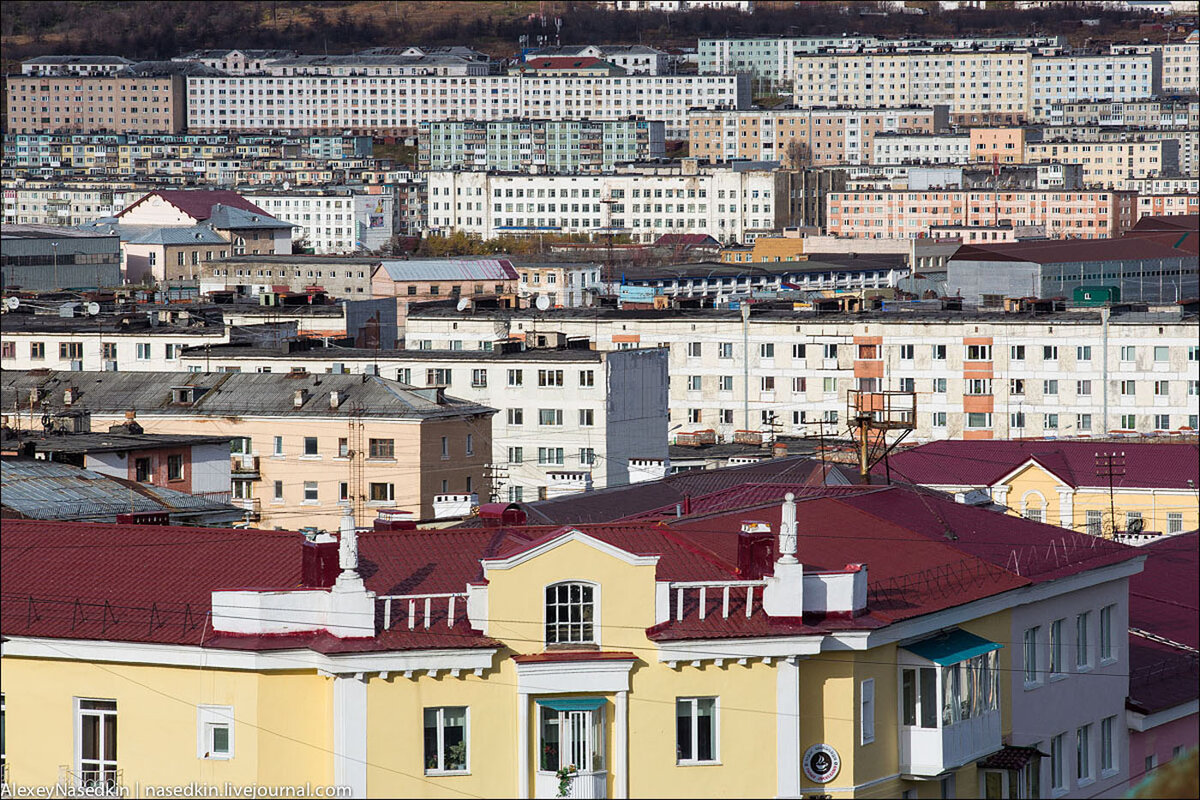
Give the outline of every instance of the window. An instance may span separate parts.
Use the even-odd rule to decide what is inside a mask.
[[[319,455],[318,444],[318,437],[304,437],[304,456],[315,456]]]
[[[1177,534],[1183,531],[1183,512],[1168,512],[1166,516],[1167,518],[1167,534]]]
[[[594,627],[595,623],[594,585],[578,582],[564,582],[547,586],[545,592],[545,636],[547,645],[562,644],[596,643]]]
[[[967,351],[966,360],[971,361],[991,361],[991,345],[967,345]]]
[[[1139,511],[1128,511],[1126,514],[1125,531],[1130,532],[1142,527],[1142,513]]]
[[[1092,350],[1091,346],[1077,346],[1077,361],[1091,361],[1092,355]]]
[[[701,376],[696,375],[694,376],[687,376],[687,391],[701,391],[702,383]]]
[[[1051,787],[1054,791],[1063,789],[1063,746],[1065,733],[1061,733],[1051,738],[1050,759]]]
[[[1024,361],[1026,356],[1025,353],[1027,348],[1023,345],[1012,345],[1010,348],[1010,360],[1015,361]]]
[[[552,448],[540,447],[538,450],[538,463],[542,465],[550,464],[555,465],[561,465],[565,463],[564,458],[564,448]]]
[[[197,709],[198,732],[197,751],[198,758],[223,760],[232,758],[234,750],[233,745],[234,728],[233,707],[227,706],[199,705]]]
[[[452,370],[449,368],[431,368],[426,370],[426,386],[450,386],[452,383]]]
[[[539,409],[539,425],[544,426],[561,426],[563,423],[562,409]]]
[[[1077,781],[1082,783],[1092,778],[1090,755],[1090,730],[1092,726],[1088,724],[1078,728],[1076,741],[1077,745]]]
[[[947,356],[947,349],[946,345],[932,345],[932,360],[946,360]]]
[[[1044,415],[1043,427],[1048,430],[1054,430],[1058,428],[1058,414],[1051,413]]]
[[[369,458],[394,459],[394,439],[381,439],[371,438],[369,441]]]
[[[390,483],[373,482],[369,484],[369,497],[372,502],[387,502],[394,501],[394,484]]]
[[[837,379],[834,377],[826,377],[822,379],[822,383],[823,393],[830,394],[836,393],[837,389]]]
[[[936,690],[936,672],[934,668],[905,668],[902,673],[903,725],[915,726],[919,724],[923,728],[937,728],[938,701]]]
[[[1154,361],[1161,363],[1169,361],[1169,346],[1154,346]]]
[[[594,409],[580,409],[578,414],[579,418],[579,425],[582,427],[587,427],[594,426]]]
[[[1088,634],[1088,630],[1090,622],[1090,612],[1084,612],[1076,616],[1076,668],[1082,670],[1089,668],[1091,663],[1090,658]]]
[[[508,463],[515,464],[523,463],[523,447],[510,447],[508,450]]]
[[[934,393],[943,394],[947,393],[947,379],[943,378],[936,378],[932,380],[932,388]]]
[[[564,370],[552,370],[544,369],[538,371],[538,383],[539,387],[560,387],[564,385]]]
[[[829,343],[824,345],[823,351],[824,359],[827,360],[837,360],[838,347],[836,343]]]
[[[965,380],[966,385],[964,394],[971,395],[988,395],[992,393],[991,384],[991,379],[985,379],[973,378]]]
[[[591,466],[595,464],[595,452],[593,448],[579,448],[579,458],[581,466]]]
[[[870,344],[858,345],[858,359],[871,360],[879,358],[878,351],[878,345]]]
[[[733,359],[733,343],[729,342],[720,342],[718,348],[718,357],[722,359]]]
[[[449,441],[447,436],[440,437],[441,451],[441,459],[449,459]]]
[[[1020,378],[1011,378],[1009,390],[1010,395],[1025,395],[1025,380]]]
[[[1058,393],[1058,380],[1043,380],[1043,394],[1048,396],[1057,395]]]
[[[692,408],[688,410],[688,423],[693,424],[702,423],[702,409]]]
[[[967,414],[967,428],[976,429],[986,429],[992,427],[992,414],[981,412],[971,412]]]
[[[466,707],[439,707],[424,709],[424,752],[426,773],[468,772],[468,747],[467,726],[468,712]]]
[[[774,343],[764,343],[760,345],[760,358],[765,359],[774,359]]]
[[[1116,716],[1111,716],[1103,719],[1101,723],[1101,767],[1102,773],[1114,772],[1116,764],[1115,757],[1114,736],[1116,725]]]
[[[517,369],[509,369],[507,373],[507,386],[523,386],[523,370]]]
[[[676,704],[677,732],[677,764],[690,764],[713,763],[718,762],[717,739],[717,698],[677,698]]]
[[[151,459],[144,457],[135,459],[135,480],[142,483],[151,482]]]
[[[1054,345],[1043,346],[1043,361],[1058,361],[1058,347]]]
[[[304,503],[315,503],[319,501],[318,492],[318,483],[314,481],[306,481],[304,484]]]
[[[281,502],[284,498],[284,485],[282,480],[275,480],[273,483],[273,500]]]
[[[1136,362],[1136,346],[1122,346],[1120,349],[1120,362]]]
[[[511,408],[507,410],[507,424],[512,425],[523,425],[523,409],[515,409]]]
[[[1049,671],[1051,676],[1060,675],[1063,673],[1063,654],[1062,650],[1063,624],[1065,620],[1059,619],[1052,622],[1050,628],[1049,651]]]
[[[1120,417],[1120,428],[1122,429],[1131,430],[1136,429],[1136,414],[1122,414]]]
[[[874,742],[875,730],[874,689],[874,679],[867,679],[861,682],[860,693],[860,719],[861,743],[865,745]]]
[[[595,383],[594,370],[581,370],[579,373],[579,383],[580,387],[594,387]]]
[[[1164,380],[1154,382],[1154,395],[1164,397],[1169,396],[1169,381]]]
[[[806,344],[792,344],[792,358],[798,360],[802,360],[806,359]]]
[[[474,454],[473,439],[473,434],[467,433],[465,441],[465,447],[464,451],[465,455],[470,456]]]
[[[1082,396],[1090,396],[1092,392],[1091,380],[1079,380],[1077,383],[1077,395]]]
[[[139,360],[151,360],[151,343],[144,343],[140,342],[136,344],[136,358]]]
[[[1102,663],[1110,662],[1115,660],[1113,645],[1113,619],[1116,605],[1107,605],[1100,610],[1099,623],[1099,637],[1100,659]]]
[[[943,428],[947,427],[947,412],[932,412],[932,426],[935,428]]]
[[[1102,511],[1098,510],[1090,509],[1086,511],[1086,532],[1091,535],[1096,536],[1102,535],[1103,531]]]
[[[471,386],[474,388],[482,388],[487,387],[487,369],[472,369],[472,375]]]
[[[697,341],[695,342],[689,342],[687,346],[687,356],[691,358],[699,358],[702,354],[702,343]]]
[[[775,376],[761,376],[760,383],[761,392],[773,392],[775,388]]]
[[[102,788],[112,790],[116,788],[118,775],[117,762],[117,704],[115,700],[82,699],[76,698],[76,774],[83,788]]]
[[[1024,630],[1023,646],[1024,682],[1027,687],[1039,683],[1038,661],[1037,654],[1037,639],[1040,632],[1040,625]]]
[[[169,454],[167,458],[167,474],[168,480],[183,480],[183,457],[179,454]]]
[[[30,356],[31,360],[43,360],[45,357],[45,342],[32,342],[30,345]]]
[[[283,436],[275,436],[273,439],[273,456],[284,456],[283,443]]]
[[[915,345],[911,344],[905,344],[900,346],[899,351],[901,360],[914,360],[915,356]]]
[[[522,502],[523,498],[523,487],[515,486],[510,486],[509,489],[508,495],[509,502]]]

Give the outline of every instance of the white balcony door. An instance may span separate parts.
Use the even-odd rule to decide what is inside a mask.
[[[535,781],[535,798],[553,798],[559,796],[559,770],[575,767],[565,796],[571,798],[606,798],[607,774],[604,755],[605,715],[603,705],[590,709],[556,708],[542,704],[539,708],[538,743],[538,769]]]

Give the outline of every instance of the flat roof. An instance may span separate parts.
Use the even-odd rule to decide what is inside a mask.
[[[289,352],[276,348],[239,345],[235,343],[185,349],[183,356],[195,355],[216,358],[296,360],[367,361],[379,360],[402,361],[492,361],[499,362],[524,361],[601,362],[609,352],[587,349],[532,349],[508,353],[478,350],[417,350],[323,347]]]

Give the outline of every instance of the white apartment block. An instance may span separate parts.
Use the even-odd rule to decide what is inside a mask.
[[[585,45],[579,46],[544,47],[532,50],[525,54],[523,60],[528,61],[537,58],[552,57],[599,58],[625,70],[626,74],[643,74],[656,75],[666,73],[670,62],[670,56],[664,51],[644,45]],[[727,70],[731,73],[737,70]]]
[[[945,164],[959,164],[968,163],[970,159],[970,136],[957,134],[925,135],[884,134],[875,136],[872,164],[883,165],[892,165],[910,163]]]
[[[1054,103],[1034,114],[1034,121],[1055,125],[1097,125],[1105,127],[1166,128],[1200,129],[1200,101],[1158,100],[1137,101],[1133,102],[1093,101],[1081,101]]]
[[[530,73],[522,75],[443,76],[380,75],[359,77],[336,75],[263,75],[228,77],[189,77],[187,85],[187,117],[189,130],[196,132],[248,131],[348,131],[382,134],[410,134],[423,122],[447,120],[498,120],[512,118],[596,119],[638,116],[665,123],[668,138],[686,137],[688,108],[744,108],[750,105],[749,77],[745,75],[542,76]]]
[[[1162,93],[1166,95],[1195,95],[1200,93],[1200,36],[1193,32],[1184,42],[1150,43],[1130,45],[1113,44],[1110,51],[1116,53],[1161,54],[1162,64],[1161,82]]]
[[[187,312],[176,312],[174,322],[169,314],[159,325],[121,326],[118,320],[110,318],[61,318],[45,315],[5,314],[2,321],[3,339],[0,343],[0,368],[7,370],[47,369],[66,372],[75,371],[178,371],[182,369],[179,358],[185,348],[228,343],[230,330],[226,327],[189,326],[179,323],[181,313],[186,316]]]
[[[1038,116],[1055,103],[1083,100],[1110,100],[1122,102],[1154,98],[1162,92],[1162,53],[1155,52],[1144,54],[1116,54],[1033,56],[1029,77],[1029,111],[1032,116]]]
[[[21,74],[29,76],[110,76],[134,64],[131,60],[118,56],[88,55],[45,55],[21,61]]]
[[[348,350],[336,348],[318,348],[282,355],[277,351],[235,346],[186,353],[176,368],[194,371],[348,373],[377,375],[419,387],[443,387],[448,395],[495,407],[491,430],[493,487],[499,501],[521,502],[628,483],[645,478],[629,462],[664,461],[667,453],[667,350],[652,348],[624,351],[601,351],[585,349],[517,349],[513,352],[493,351],[491,338],[466,342],[453,338],[442,350],[421,349],[428,341],[409,342],[419,347],[403,351]]]
[[[748,169],[703,165],[687,158],[678,166],[655,167],[640,165],[633,171],[593,176],[509,174],[478,172],[428,172],[428,227],[431,233],[464,232],[487,240],[503,234],[531,235],[540,233],[627,234],[636,242],[651,242],[666,233],[705,233],[723,242],[742,241],[783,226],[789,206],[782,175],[768,168]]]
[[[519,274],[518,292],[521,297],[536,305],[537,298],[545,296],[551,307],[571,308],[595,305],[598,296],[604,288],[601,278],[601,265],[593,263],[526,263],[513,264]]]
[[[847,392],[852,389],[916,391],[916,440],[1096,435],[1117,430],[1140,433],[1197,428],[1200,416],[1200,324],[1195,316],[1172,312],[1113,315],[1106,326],[1097,310],[1032,317],[1026,314],[937,312],[821,315],[772,310],[753,313],[744,325],[738,311],[685,311],[655,317],[601,310],[464,315],[445,308],[408,315],[408,336],[442,349],[451,342],[492,339],[501,324],[511,335],[528,337],[549,332],[591,337],[600,351],[651,346],[670,347],[670,422],[686,431],[713,429],[728,441],[735,430],[767,430],[772,419],[780,435],[818,435],[846,435]]]
[[[1029,81],[1034,56],[1028,52],[974,52],[799,55],[796,59],[795,104],[801,107],[847,106],[869,108],[943,104],[949,106],[952,120],[960,124],[981,122],[1008,123],[1020,121],[1029,113]]]
[[[893,52],[906,52],[948,47],[954,50],[981,50],[1047,48],[1054,49],[1062,46],[1062,38],[1055,36],[992,37],[938,37],[923,39],[882,39],[871,36],[806,36],[802,37],[761,37],[714,39],[699,38],[697,49],[700,74],[739,72],[750,72],[756,78],[789,85],[795,78],[796,56],[822,53],[868,51],[874,52],[886,48]]]
[[[288,193],[241,191],[241,195],[276,218],[294,224],[299,230],[293,230],[293,242],[303,237],[316,255],[341,254],[377,250],[391,239],[395,231],[395,196],[391,193],[368,194],[353,190],[322,189],[309,192]]]

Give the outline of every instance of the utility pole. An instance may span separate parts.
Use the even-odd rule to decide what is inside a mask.
[[[744,399],[743,430],[750,430],[749,415],[749,356],[748,337],[750,309],[748,299],[743,300],[740,308],[743,331],[743,358],[744,374],[743,389]]]
[[[1110,502],[1110,530],[1114,535],[1117,530],[1117,526],[1115,514],[1114,477],[1123,477],[1125,473],[1125,452],[1117,453],[1095,453],[1096,462],[1095,466],[1097,478],[1107,479]]]

